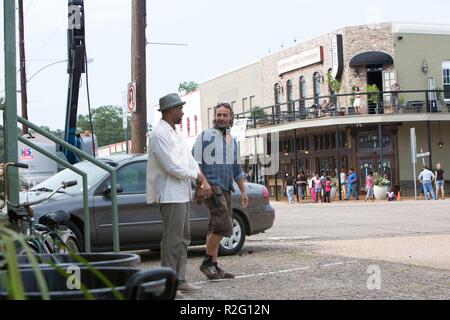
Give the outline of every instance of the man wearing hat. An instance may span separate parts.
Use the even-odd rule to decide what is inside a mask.
[[[147,204],[159,203],[162,218],[163,234],[161,242],[161,265],[170,267],[176,271],[178,282],[178,292],[192,292],[202,290],[187,282],[185,278],[187,259],[187,249],[190,242],[190,212],[192,197],[191,181],[195,181],[197,186],[202,187],[206,196],[210,196],[211,188],[190,152],[186,141],[174,126],[181,123],[184,114],[182,109],[185,103],[180,98],[178,94],[174,93],[164,96],[159,100],[160,112],[162,112],[162,120],[150,134],[149,139],[147,174]]]

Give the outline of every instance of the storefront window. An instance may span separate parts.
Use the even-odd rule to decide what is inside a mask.
[[[368,149],[379,149],[380,146],[379,139],[378,135],[361,135],[359,138],[359,142],[358,147],[359,145],[359,150]],[[382,141],[383,149],[388,148],[391,144],[391,138],[392,137],[384,135],[386,136],[382,136]]]
[[[443,75],[443,81],[444,99],[446,100],[450,100],[450,61],[444,61],[442,65]]]

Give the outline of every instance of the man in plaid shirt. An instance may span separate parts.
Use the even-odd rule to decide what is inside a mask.
[[[248,197],[244,183],[244,173],[238,161],[237,142],[230,135],[229,131],[232,126],[234,116],[233,111],[229,103],[219,103],[215,108],[215,113],[214,128],[203,131],[197,139],[193,150],[194,158],[198,163],[202,172],[211,186],[212,194],[210,198],[205,197],[200,184],[197,184],[196,193],[197,202],[205,201],[210,214],[208,233],[206,241],[206,256],[200,267],[201,272],[205,274],[209,279],[235,278],[233,274],[225,271],[218,266],[218,252],[220,243],[223,237],[231,237],[233,230],[233,223],[231,201],[231,193],[235,191],[232,183],[236,181],[241,193],[241,204],[243,209],[248,206]]]

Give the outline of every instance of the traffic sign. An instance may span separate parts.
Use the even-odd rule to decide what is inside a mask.
[[[136,82],[132,82],[128,84],[127,97],[127,104],[128,112],[131,113],[136,112]]]
[[[430,155],[430,152],[424,152],[426,153],[421,153],[417,154],[417,158],[425,157]]]

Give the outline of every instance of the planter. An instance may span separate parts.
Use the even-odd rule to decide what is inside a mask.
[[[374,193],[375,199],[380,200],[386,200],[386,194],[388,191],[388,186],[384,186],[376,185],[374,187]]]
[[[135,268],[111,268],[99,267],[101,268],[94,268],[110,280],[116,291],[120,293],[128,300],[149,300],[174,299],[176,291],[176,274],[171,268],[157,268],[149,270],[143,270]],[[81,290],[71,290],[68,285],[68,281],[67,277],[73,276],[73,272],[69,273],[65,276],[61,275],[58,271],[50,268],[41,269],[47,284],[50,298],[53,300],[80,300],[86,298]],[[107,286],[92,272],[87,267],[82,267],[79,271],[81,283],[86,286],[87,290],[93,295],[96,300],[112,300],[116,299],[111,288]],[[37,300],[43,299],[36,279],[35,271],[30,269],[26,270],[21,269],[20,272],[24,288],[26,299]],[[0,284],[0,300],[6,299],[8,296],[4,288]],[[7,272],[0,272],[0,277],[5,277]]]

